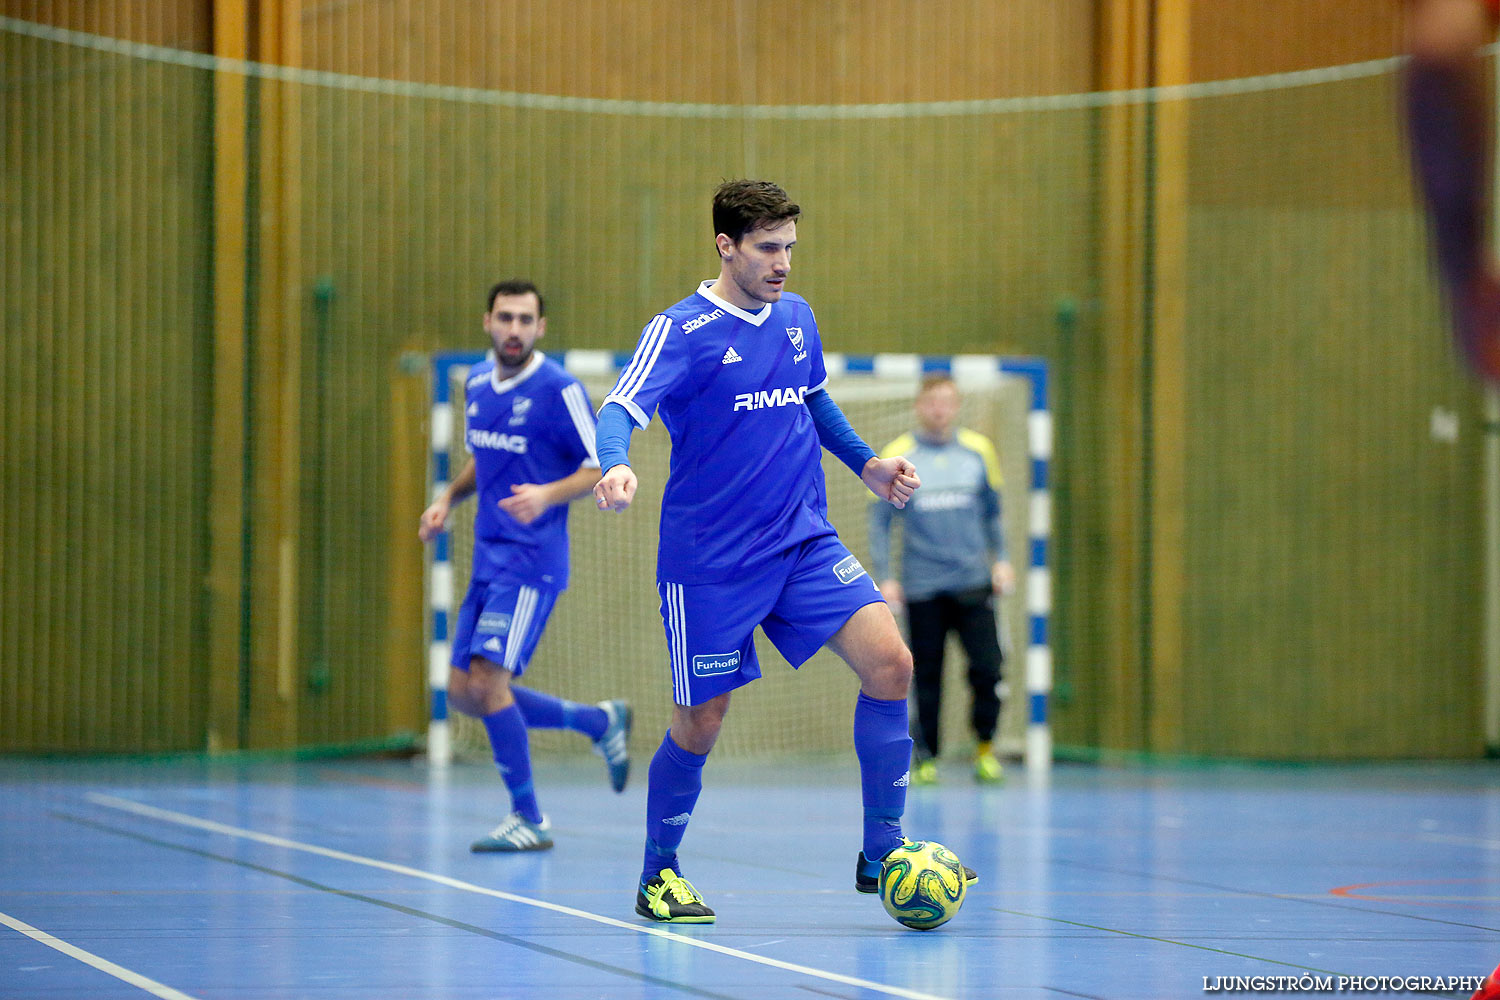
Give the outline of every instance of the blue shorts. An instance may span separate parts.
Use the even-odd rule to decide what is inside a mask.
[[[761,677],[753,636],[757,624],[795,669],[813,655],[864,605],[883,601],[879,588],[835,534],[804,541],[735,580],[710,584],[657,583],[672,670],[674,703],[687,706],[698,705]]]
[[[452,648],[451,665],[467,672],[472,657],[481,657],[519,676],[523,673],[535,649],[558,597],[557,591],[509,580],[472,581],[458,613]]]

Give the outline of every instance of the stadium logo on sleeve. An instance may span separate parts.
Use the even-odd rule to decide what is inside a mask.
[[[842,584],[847,584],[863,576],[866,572],[856,557],[851,554],[839,562],[833,567],[833,571]]]
[[[699,328],[725,315],[722,309],[716,309],[711,312],[705,314],[701,314],[684,322],[682,326],[683,333],[690,333]]]
[[[727,653],[695,655],[692,662],[694,676],[704,677],[730,673],[738,669],[740,662],[740,652],[737,650]]]

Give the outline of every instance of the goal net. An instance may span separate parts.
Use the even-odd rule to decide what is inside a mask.
[[[571,588],[561,597],[521,683],[578,702],[624,697],[634,706],[638,750],[655,745],[669,724],[672,696],[655,576],[661,496],[668,472],[670,446],[665,429],[656,420],[632,439],[631,461],[641,484],[633,507],[623,515],[602,514],[579,502],[569,515],[572,556]],[[960,424],[988,436],[996,446],[1003,475],[1002,508],[1008,551],[1021,585],[998,603],[997,624],[1006,656],[997,752],[1019,758],[1026,746],[1029,721],[1039,705],[1027,692],[1026,661],[1033,634],[1044,631],[1046,576],[1043,545],[1032,538],[1046,529],[1039,477],[1046,455],[1037,456],[1042,368],[1034,361],[1013,364],[997,358],[923,359],[912,356],[845,358],[829,355],[829,390],[860,435],[878,450],[913,427],[912,405],[924,369],[952,368],[962,395]],[[764,678],[737,691],[715,752],[745,756],[846,751],[851,748],[852,706],[859,686],[851,670],[826,649],[794,671],[759,630],[755,636]],[[462,405],[464,378],[478,355],[442,355],[435,359],[434,491],[467,460]],[[469,582],[475,500],[471,497],[451,512],[448,544],[438,546],[431,576],[434,622],[452,623]],[[869,568],[868,517],[872,495],[839,460],[824,452],[830,518],[851,551]],[[951,637],[944,668],[943,756],[953,758],[971,753],[970,696],[962,651]],[[478,721],[453,713],[446,726],[454,757],[487,760],[491,751]],[[580,377],[595,407],[614,383],[614,362],[578,361],[570,351],[563,361]],[[582,753],[590,748],[577,734],[542,730],[530,732],[534,753]],[[436,633],[430,669],[435,690],[445,685],[449,647]],[[898,571],[901,548],[899,519],[891,551]],[[429,747],[438,759],[446,748]]]

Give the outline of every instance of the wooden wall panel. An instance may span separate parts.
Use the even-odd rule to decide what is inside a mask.
[[[1022,0],[1001,4],[975,0],[938,4],[909,0],[882,0],[862,5],[797,3],[793,0],[741,0],[708,5],[691,0],[621,3],[616,0],[548,0],[470,4],[447,0],[415,6],[408,0],[369,0],[351,4],[306,4],[302,9],[308,66],[340,72],[500,90],[617,99],[746,104],[805,104],[956,100],[1090,90],[1093,76],[1093,10],[1086,0]]]
[[[206,714],[204,598],[208,385],[208,172],[209,82],[208,75],[9,35],[0,38],[0,115],[6,122],[0,192],[8,229],[0,254],[0,302],[4,303],[5,335],[0,344],[0,547],[7,553],[0,599],[0,750],[181,750],[203,746]]]
[[[1293,71],[1385,58],[1402,51],[1402,0],[1213,0],[1191,0],[1190,77],[1193,81],[1216,80]]]
[[[1483,752],[1479,671],[1481,569],[1479,559],[1480,402],[1449,351],[1424,261],[1419,220],[1411,210],[1379,212],[1332,206],[1322,212],[1199,208],[1190,215],[1196,257],[1187,294],[1193,321],[1188,352],[1191,428],[1187,443],[1188,676],[1184,688],[1183,739],[1198,752],[1264,758],[1477,756]],[[1432,416],[1439,409],[1455,415],[1462,430],[1455,441],[1432,434]]]
[[[135,0],[125,3],[101,3],[96,0],[0,0],[0,12],[9,17],[89,33],[200,52],[212,51],[212,20],[209,0]]]
[[[1474,401],[1446,364],[1391,110],[1390,80],[1158,107],[857,120],[700,119],[497,107],[463,98],[362,93],[309,83],[241,85],[243,117],[226,95],[161,98],[156,66],[119,74],[100,57],[54,55],[36,70],[93,77],[8,109],[6,179],[49,178],[18,204],[24,230],[62,253],[23,259],[27,285],[7,287],[7,350],[63,372],[58,383],[12,376],[6,387],[3,626],[46,608],[47,621],[0,651],[27,664],[69,662],[68,611],[100,602],[111,616],[78,656],[119,670],[0,670],[0,729],[25,746],[79,746],[80,706],[123,719],[97,746],[175,745],[202,737],[204,686],[188,672],[211,635],[230,664],[226,746],[376,739],[413,718],[391,671],[408,661],[416,697],[424,664],[391,647],[410,642],[418,553],[397,540],[423,452],[400,362],[404,352],[479,345],[480,293],[498,275],[533,276],[549,295],[550,348],[629,348],[645,319],[714,270],[706,200],[718,180],[743,173],[779,178],[806,207],[793,285],[814,302],[831,349],[1041,353],[1059,361],[1058,652],[1075,697],[1058,708],[1065,743],[1237,755],[1470,754],[1473,644],[1444,630],[1471,598],[1474,511],[1463,502],[1471,442],[1445,453],[1416,432],[1432,404],[1472,417]],[[1390,55],[1399,39],[1396,0],[1354,5],[1286,0],[1035,0],[802,5],[786,0],[490,3],[295,0],[259,9],[247,52],[332,72],[535,94],[737,106],[967,100],[1255,75]],[[215,23],[206,0],[118,5],[3,1],[8,15],[207,52]],[[96,551],[116,590],[32,544],[50,510],[94,499],[67,464],[76,448],[106,456],[107,503],[80,514],[59,552]],[[67,369],[69,337],[99,319],[128,347]],[[209,577],[230,615],[211,618],[198,590],[169,591],[204,568],[211,525],[226,560]],[[194,414],[159,469],[145,439],[165,408]],[[207,481],[172,471],[208,456],[234,502],[206,510]],[[218,249],[220,354],[204,354],[215,323],[206,263]],[[67,414],[63,399],[92,391],[111,423]],[[1320,484],[1297,521],[1284,495],[1301,481]],[[241,642],[249,648],[249,724],[239,719]],[[1278,700],[1288,693],[1314,707],[1314,721],[1291,721]],[[1385,380],[1379,418],[1360,411],[1367,382]],[[169,539],[156,507],[198,517]],[[160,587],[188,618],[152,614]],[[103,137],[111,170],[88,161],[89,143]],[[17,558],[35,565],[24,592],[12,583]],[[1357,550],[1372,537],[1389,557],[1377,565]],[[174,378],[146,383],[148,354]],[[1395,481],[1396,512],[1370,498]],[[238,416],[254,415],[248,464]],[[241,501],[255,536],[242,545]],[[217,447],[205,428],[219,402]]]

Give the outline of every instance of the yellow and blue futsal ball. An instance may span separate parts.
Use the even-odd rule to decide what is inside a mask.
[[[931,930],[948,921],[960,910],[966,894],[966,882],[963,867],[956,854],[937,842],[907,842],[886,855],[878,881],[879,896],[887,912],[902,925],[921,930]]]

